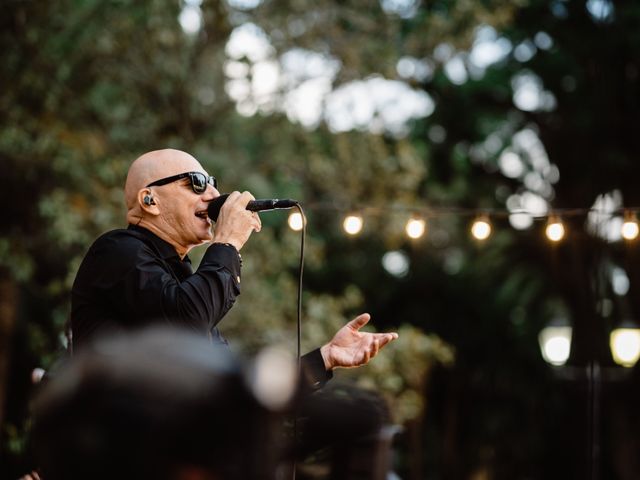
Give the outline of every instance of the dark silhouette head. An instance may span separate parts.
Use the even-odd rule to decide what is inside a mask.
[[[200,337],[182,331],[154,329],[127,336],[115,337],[98,343],[77,355],[48,382],[34,403],[34,447],[43,475],[47,480],[102,479],[178,479],[182,478],[235,479],[271,478],[277,454],[274,426],[280,423],[253,395],[238,364],[227,349],[214,346]]]

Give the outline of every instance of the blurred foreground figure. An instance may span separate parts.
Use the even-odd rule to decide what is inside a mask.
[[[290,478],[293,457],[303,458],[322,450],[326,459],[326,474],[320,478],[364,480],[383,480],[388,470],[390,443],[386,406],[373,394],[347,387],[299,397],[297,372],[294,360],[275,350],[264,350],[247,367],[235,360],[227,348],[213,345],[200,336],[180,330],[155,327],[132,334],[104,339],[79,353],[44,385],[34,403],[33,445],[42,480],[119,479],[189,480],[240,480]],[[295,436],[284,420],[292,414],[300,415],[299,432]],[[299,478],[319,478],[306,475],[303,467]]]
[[[259,400],[238,364],[227,349],[213,346],[205,339],[182,331],[154,329],[130,336],[107,339],[80,353],[44,386],[34,405],[34,449],[43,480],[130,479],[273,479],[280,448],[278,428],[280,415]],[[295,375],[289,374],[289,383],[279,381],[280,401],[277,407],[283,407],[293,391]],[[266,391],[261,394],[266,399],[275,392]],[[256,384],[265,385],[265,380],[256,379]],[[266,371],[268,365],[255,369]]]

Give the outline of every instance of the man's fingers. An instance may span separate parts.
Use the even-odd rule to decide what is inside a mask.
[[[368,323],[371,317],[368,313],[364,313],[353,319],[346,325],[353,329],[358,330]]]
[[[234,208],[236,203],[239,199],[241,194],[237,191],[232,191],[229,195],[226,200],[221,207],[220,212],[221,215],[223,211],[227,211],[230,210]]]
[[[247,208],[246,207],[250,200],[255,200],[255,198],[250,192],[246,191],[245,191],[241,194],[240,198],[243,205],[243,207]]]
[[[227,199],[224,203],[222,208],[228,205],[228,208],[232,208],[237,205],[237,210],[245,210],[247,205],[250,201],[255,199],[253,195],[249,192],[245,191],[241,193],[238,191],[234,191],[229,194]]]
[[[371,357],[372,359],[378,352],[381,346],[381,343],[378,337],[375,337],[373,341],[370,358]]]
[[[225,205],[229,204],[230,205],[234,203],[239,200],[240,195],[241,195],[239,191],[234,191],[230,193],[227,199],[224,204]]]
[[[394,332],[390,332],[392,333],[377,334],[379,337],[380,347],[384,346],[385,345],[398,338],[398,334]]]
[[[258,232],[261,230],[261,220],[257,212],[255,212],[253,213],[254,223],[254,229],[257,233]]]

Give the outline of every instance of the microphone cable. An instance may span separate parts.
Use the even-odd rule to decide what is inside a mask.
[[[296,203],[295,208],[297,208],[301,216],[302,224],[300,250],[300,257],[298,273],[298,287],[297,310],[297,348],[296,352],[298,373],[300,376],[301,372],[301,327],[302,305],[303,277],[304,265],[304,255],[306,231],[306,218],[302,206],[298,203]]]
[[[301,327],[303,280],[304,262],[304,255],[306,231],[306,227],[307,221],[302,206],[297,201],[295,207],[300,213],[302,224],[300,250],[300,256],[298,276],[298,292],[297,315],[297,346],[296,350],[297,368],[297,376],[299,382],[302,378],[301,353]],[[293,442],[294,452],[297,448],[298,438],[298,432],[297,413],[294,409],[293,428]],[[292,471],[292,479],[295,480],[296,476],[296,469],[297,463],[294,453]]]

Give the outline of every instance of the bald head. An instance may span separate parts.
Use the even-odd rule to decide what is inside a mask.
[[[130,166],[127,177],[124,190],[126,207],[128,211],[136,210],[139,206],[138,201],[138,192],[154,181],[170,176],[189,171],[204,171],[201,165],[194,157],[183,151],[171,149],[165,149],[148,152],[144,154],[135,160]]]
[[[209,178],[207,173],[194,157],[182,151],[170,149],[164,149],[146,153],[135,160],[130,166],[124,190],[127,213],[127,223],[145,228],[172,245],[182,257],[192,248],[212,240],[211,222],[206,215],[208,204],[219,195],[212,182],[206,185],[206,191],[195,191],[192,178],[169,178],[189,172],[199,172]],[[148,185],[168,178],[166,182],[149,187]]]

